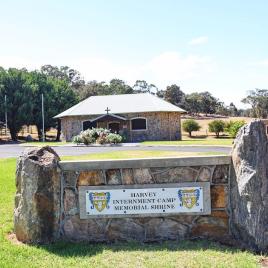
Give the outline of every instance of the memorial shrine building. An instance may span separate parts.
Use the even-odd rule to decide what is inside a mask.
[[[67,141],[71,141],[73,137],[77,135],[82,131],[91,128],[106,128],[125,137],[126,141],[131,142],[136,142],[150,140],[181,140],[181,114],[186,112],[184,110],[164,100],[149,93],[143,93],[139,94],[127,94],[117,95],[95,96],[90,97],[54,117],[61,120],[61,139]]]

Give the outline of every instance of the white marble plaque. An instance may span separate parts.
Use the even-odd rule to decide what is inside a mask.
[[[153,185],[101,186],[97,187],[83,186],[79,187],[80,218],[105,217],[148,216],[154,216],[176,214],[210,214],[210,187],[209,183],[204,182],[202,183],[186,183]]]

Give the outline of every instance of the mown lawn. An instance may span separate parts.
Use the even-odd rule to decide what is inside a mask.
[[[13,158],[9,159],[0,159],[0,260],[0,268],[11,267],[79,267],[179,267],[259,267],[260,255],[255,255],[250,252],[234,249],[211,242],[205,241],[192,241],[168,242],[161,244],[155,244],[121,243],[109,245],[103,244],[88,244],[84,243],[76,244],[60,242],[52,245],[37,246],[33,246],[18,244],[7,239],[9,233],[12,233],[13,227],[13,204],[15,189],[15,171],[16,159]]]
[[[24,142],[20,144],[20,146],[24,146],[26,147],[31,146],[35,147],[52,146],[60,146],[64,145],[71,144],[71,142],[51,142],[45,141],[47,142],[36,141],[32,141],[34,142]]]
[[[211,137],[207,138],[184,138],[183,140],[179,141],[146,141],[141,143],[141,145],[185,145],[197,145],[195,146],[202,145],[221,146],[232,146],[233,140],[232,138],[214,138]]]
[[[196,137],[190,138],[186,136],[183,136],[183,140],[179,141],[148,141],[142,142],[139,144],[144,145],[197,145],[195,146],[201,145],[222,146],[232,146],[233,140],[232,138],[221,137],[219,138],[211,137],[211,136],[203,138],[201,137]],[[20,145],[23,146],[33,146],[40,147],[48,145],[51,146],[59,146],[71,144],[73,143],[69,142],[42,142],[36,141],[34,142],[24,142]]]

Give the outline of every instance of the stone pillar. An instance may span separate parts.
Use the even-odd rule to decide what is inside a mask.
[[[233,169],[230,188],[231,190],[230,200],[231,210],[231,230],[233,235],[239,242],[243,242],[246,247],[254,250],[265,251],[268,249],[268,142],[265,130],[265,126],[261,120],[256,120],[241,129],[235,141],[232,153]]]
[[[60,173],[58,167],[59,157],[53,149],[47,146],[42,148],[35,148],[30,150],[26,150],[19,158],[17,163],[16,178],[16,186],[17,190],[15,198],[14,223],[15,232],[18,240],[27,243],[47,243],[53,241],[59,237],[60,223],[60,204],[61,190]]]

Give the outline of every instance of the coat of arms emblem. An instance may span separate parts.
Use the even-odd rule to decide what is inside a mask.
[[[184,190],[178,190],[178,195],[180,202],[180,206],[185,207],[189,209],[193,208],[193,206],[197,206],[199,205],[198,200],[199,202],[200,193],[200,189],[186,189]]]
[[[106,208],[108,209],[110,207],[108,206],[110,199],[110,193],[108,192],[93,192],[89,193],[89,199],[92,205],[91,208],[92,209],[96,208],[96,210],[100,212]]]

